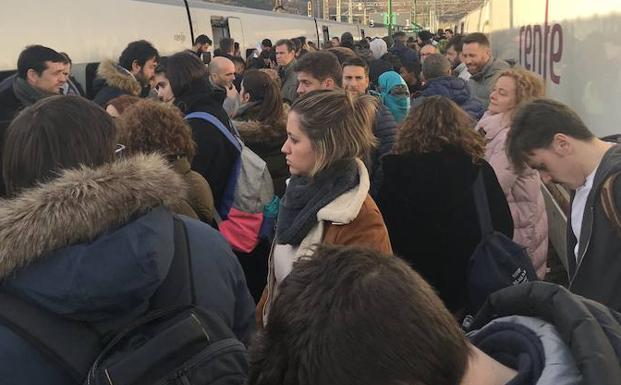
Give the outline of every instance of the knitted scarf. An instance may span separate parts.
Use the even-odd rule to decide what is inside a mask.
[[[359,185],[359,175],[357,165],[354,160],[340,161],[320,172],[312,178],[301,176],[292,176],[280,204],[276,232],[276,243],[281,244],[286,244],[298,246],[317,222],[317,215],[318,211],[344,193]]]
[[[54,95],[54,94],[45,92],[33,87],[25,80],[17,76],[14,81],[12,86],[14,92],[16,96],[24,106],[29,106],[35,103],[39,100]]]

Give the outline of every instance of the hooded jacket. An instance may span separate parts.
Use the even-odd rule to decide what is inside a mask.
[[[217,127],[202,119],[189,119],[188,122],[192,128],[193,138],[197,145],[196,153],[192,161],[192,169],[200,174],[206,179],[212,190],[216,209],[220,207],[223,195],[238,154],[237,149],[221,132]],[[185,115],[195,112],[206,112],[214,116],[230,130],[232,130],[230,119],[222,107],[222,103],[217,100],[205,80],[193,83],[187,91],[175,98],[175,104]]]
[[[515,228],[513,241],[526,247],[538,277],[542,280],[545,276],[548,244],[548,223],[544,199],[541,189],[541,180],[538,172],[529,167],[519,174],[515,171],[505,152],[505,145],[510,128],[510,115],[506,113],[492,114],[488,110],[475,128],[484,134],[486,141],[486,159],[492,166],[509,204]]]
[[[101,332],[113,332],[145,312],[151,297],[167,275],[174,253],[173,216],[167,208],[176,203],[185,190],[181,177],[168,167],[166,161],[155,155],[141,155],[105,165],[95,169],[85,168],[64,171],[58,178],[25,191],[14,198],[0,201],[0,275],[5,289],[33,304],[65,317],[84,322]],[[242,270],[226,242],[215,230],[203,223],[181,216],[186,228],[197,304],[218,314],[240,339],[247,340],[254,327],[254,306],[245,284]],[[0,323],[0,373],[3,385],[44,384],[51,385],[73,383],[60,367],[49,361],[32,345]]]
[[[93,84],[94,102],[103,107],[105,107],[109,101],[119,96],[124,95],[140,96],[142,92],[142,87],[139,81],[126,69],[111,60],[104,60],[99,65],[97,71],[97,77]]]
[[[505,61],[491,56],[489,60],[478,74],[472,74],[468,82],[468,86],[470,87],[472,95],[482,103],[485,109],[487,109],[489,102],[490,90],[496,73],[502,70],[507,69],[510,67]]]
[[[412,107],[418,106],[423,101],[425,97],[434,96],[443,96],[449,98],[458,105],[471,116],[476,122],[485,114],[485,110],[481,102],[472,95],[466,82],[462,79],[451,76],[444,76],[427,81],[427,85],[422,92],[420,97],[413,100]]]
[[[542,282],[532,282],[506,288],[491,295],[470,327],[468,336],[473,344],[493,358],[518,371],[518,376],[511,381],[511,385],[555,385],[559,384],[600,385],[613,385],[621,383],[621,315],[596,302],[572,294],[566,289],[558,285]]]
[[[409,153],[388,155],[383,158],[383,178],[377,201],[386,223],[395,254],[401,257],[423,276],[438,292],[440,297],[450,311],[457,312],[466,306],[467,268],[472,253],[481,240],[481,235],[472,187],[481,169],[482,170],[494,228],[508,236],[513,237],[513,225],[508,205],[491,166],[483,160],[480,165],[473,164],[473,158],[460,149],[447,147],[443,151],[420,154]]]
[[[286,127],[289,108],[287,104],[283,104],[283,115],[273,124],[266,124],[256,120],[258,103],[251,103],[241,107],[233,122],[241,137],[244,144],[259,156],[266,162],[273,182],[275,195],[281,198],[284,194],[286,186],[285,181],[290,176],[289,169],[286,163],[285,157],[281,149],[287,137]]]
[[[606,152],[594,176],[593,187],[588,195],[583,218],[577,260],[573,252],[577,241],[572,231],[571,212],[568,216],[567,231],[567,238],[569,286],[570,291],[602,303],[617,311],[621,311],[621,258],[621,238],[618,229],[606,218],[601,201],[601,189],[604,182],[610,175],[621,171],[621,146],[615,145]],[[621,178],[617,177],[613,186],[614,196],[617,212],[621,211]]]

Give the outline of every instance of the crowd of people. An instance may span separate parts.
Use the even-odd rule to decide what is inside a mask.
[[[209,36],[199,35],[190,49],[164,57],[146,40],[130,42],[117,59],[100,62],[96,79],[84,88],[72,75],[69,55],[41,45],[26,46],[17,61],[17,73],[0,82],[0,128],[2,132],[2,199],[0,203],[0,349],[2,378],[11,384],[68,384],[75,375],[29,338],[28,327],[7,321],[5,295],[97,331],[104,340],[155,310],[177,269],[181,244],[188,258],[184,281],[190,282],[192,304],[213,313],[249,349],[247,368],[241,370],[249,385],[358,384],[617,384],[621,379],[621,262],[615,260],[621,246],[621,181],[621,146],[596,138],[576,113],[562,103],[546,97],[542,78],[493,56],[487,35],[477,32],[462,36],[448,29],[357,40],[349,32],[325,42],[322,48],[302,37],[273,41],[266,38],[244,56],[234,39],[222,38],[215,49]],[[479,194],[485,195],[493,230],[521,247],[534,274],[529,280],[492,292],[483,306],[475,305],[468,295],[476,281],[490,279],[471,275],[472,257],[487,236],[482,225]],[[541,183],[562,183],[573,191],[568,220],[568,289],[546,282],[549,229]],[[495,265],[489,274],[504,274]]]

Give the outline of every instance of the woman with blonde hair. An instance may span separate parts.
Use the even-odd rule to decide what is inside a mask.
[[[494,169],[509,204],[515,226],[514,241],[519,244],[526,247],[538,277],[542,280],[545,276],[548,244],[548,227],[544,199],[541,190],[541,182],[538,172],[532,168],[526,167],[520,171],[514,169],[505,152],[505,144],[510,128],[513,114],[519,104],[534,98],[544,95],[544,84],[540,77],[532,72],[521,69],[509,69],[501,72],[497,77],[490,95],[490,103],[486,112],[475,128],[485,137],[486,143],[485,157]]]
[[[370,185],[368,173],[362,161],[377,143],[371,129],[377,106],[376,98],[366,95],[355,97],[342,90],[329,91],[314,91],[298,99],[291,108],[287,123],[287,139],[282,148],[291,176],[285,194],[281,202],[276,229],[276,237],[270,257],[267,286],[257,310],[258,321],[265,324],[279,285],[290,272],[295,261],[311,253],[315,244],[356,245],[370,247],[385,253],[391,253],[391,246],[381,213],[368,193]]]
[[[188,195],[172,208],[176,213],[186,215],[213,225],[215,212],[213,194],[207,181],[199,174],[191,169],[191,162],[195,152],[196,145],[192,137],[192,130],[177,108],[171,105],[149,100],[141,100],[127,108],[118,119],[120,142],[126,146],[126,150],[128,154],[145,153],[158,153],[163,155],[177,174],[181,175],[188,186]]]
[[[433,96],[424,100],[405,120],[399,132],[393,154],[383,157],[383,178],[378,197],[378,204],[383,214],[395,254],[401,256],[435,288],[449,310],[460,318],[467,307],[467,265],[475,248],[481,240],[481,233],[474,199],[473,184],[481,172],[484,181],[494,228],[512,238],[513,226],[508,206],[492,168],[484,159],[484,144],[482,139],[472,128],[474,124],[469,115],[448,98]]]

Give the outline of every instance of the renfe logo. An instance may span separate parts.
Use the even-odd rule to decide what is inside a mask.
[[[548,25],[549,0],[546,0],[546,8],[544,25],[522,26],[519,31],[519,62],[528,70],[539,73],[546,80],[549,71],[551,81],[556,84],[560,84],[560,76],[555,71],[554,64],[559,63],[562,57],[563,49],[563,33],[561,25],[557,23],[552,26]]]

